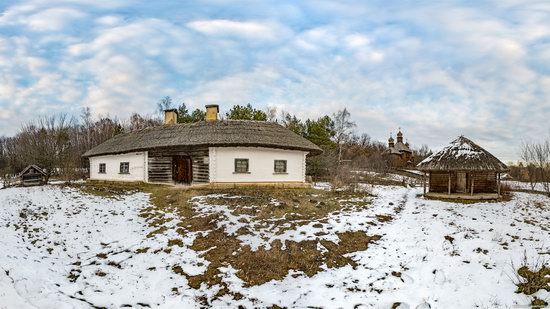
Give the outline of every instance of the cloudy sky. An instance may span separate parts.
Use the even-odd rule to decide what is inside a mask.
[[[0,136],[16,133],[22,121],[40,115],[62,112],[78,115],[83,106],[90,107],[94,114],[126,117],[133,112],[154,114],[155,102],[169,94],[176,103],[185,102],[193,108],[215,103],[225,110],[235,104],[251,103],[260,109],[270,106],[306,117],[317,117],[347,107],[358,125],[357,129],[383,141],[400,126],[413,146],[424,144],[436,149],[463,133],[505,160],[517,159],[517,146],[521,140],[542,138],[550,133],[550,2],[522,0],[468,1],[292,1],[252,1],[100,0],[1,0],[0,8]]]

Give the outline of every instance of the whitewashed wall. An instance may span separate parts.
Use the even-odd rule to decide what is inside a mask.
[[[301,151],[275,149],[269,148],[246,147],[210,147],[209,152],[209,160],[210,182],[305,182],[305,170],[306,166],[305,159],[307,152]],[[234,161],[236,158],[249,159],[249,173],[246,174],[234,173]],[[278,174],[274,173],[274,160],[287,160],[287,174]]]
[[[90,179],[95,180],[124,181],[147,181],[147,152],[134,152],[126,154],[97,156],[89,158],[90,160]],[[129,174],[120,174],[120,162],[129,162]],[[99,173],[99,163],[106,163],[106,173],[104,174]]]

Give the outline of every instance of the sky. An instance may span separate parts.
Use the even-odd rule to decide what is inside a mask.
[[[504,161],[517,159],[519,144],[524,140],[539,140],[550,135],[550,1],[522,0],[468,1],[277,1],[75,0],[1,0],[0,8],[0,135],[14,135],[24,122],[42,115],[61,113],[78,116],[83,107],[90,107],[94,116],[107,115],[127,118],[131,113],[154,114],[157,100],[170,95],[176,104],[184,102],[191,108],[202,108],[207,104],[219,104],[223,112],[235,104],[250,103],[257,108],[275,107],[303,118],[315,118],[347,107],[357,125],[356,131],[384,141],[400,127],[414,148],[426,144],[436,151],[463,133]]]

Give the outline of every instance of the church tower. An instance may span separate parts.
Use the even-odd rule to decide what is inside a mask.
[[[399,130],[397,134],[397,143],[403,143],[403,132],[402,134],[400,127]]]

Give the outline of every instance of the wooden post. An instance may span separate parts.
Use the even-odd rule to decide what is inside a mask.
[[[470,171],[469,176],[471,180],[471,196],[473,196],[474,192],[474,181],[473,172],[471,172]]]
[[[500,177],[500,173],[497,173],[497,190],[498,198],[500,198],[501,186]]]
[[[451,176],[452,172],[449,172],[448,183],[448,195],[452,194],[451,193]]]
[[[426,174],[427,173],[423,172],[423,193],[425,196],[426,192]]]

